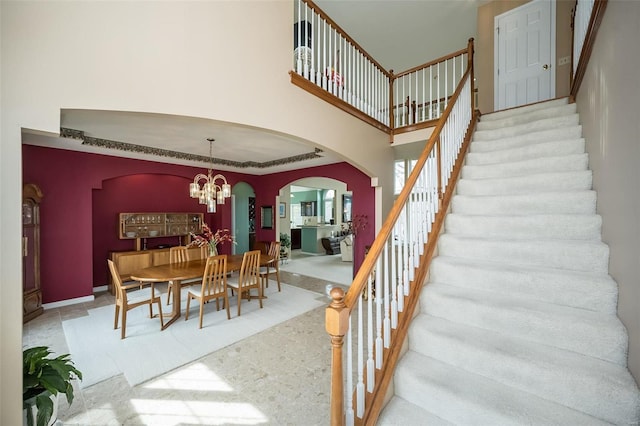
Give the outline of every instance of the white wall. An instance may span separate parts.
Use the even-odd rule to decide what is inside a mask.
[[[2,387],[0,397],[2,424],[19,424],[19,373],[21,329],[20,249],[21,127],[58,134],[61,108],[95,109],[152,112],[209,118],[271,129],[296,136],[324,149],[338,154],[389,189],[382,194],[382,208],[388,211],[392,202],[392,172],[393,154],[386,135],[292,85],[288,73],[292,66],[293,0],[154,2],[18,1],[0,1],[1,27],[2,144],[0,150],[0,242],[0,263],[2,282],[0,297]]]
[[[636,2],[609,0],[594,46],[590,61],[577,97],[577,103],[594,179],[594,188],[598,194],[597,211],[603,218],[602,239],[610,248],[609,272],[619,285],[618,314],[629,332],[628,366],[636,380],[640,380],[640,195],[638,189],[640,182],[640,87],[637,83],[637,71],[640,66],[640,58],[638,54],[638,41],[640,37],[640,4]]]

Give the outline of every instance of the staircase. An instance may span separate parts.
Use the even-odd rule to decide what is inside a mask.
[[[596,197],[575,105],[561,99],[483,116],[473,138],[438,248],[438,256],[433,261],[428,282],[423,287],[418,312],[409,329],[408,347],[394,374],[394,395],[381,414],[378,424],[427,425],[467,424],[472,425],[551,425],[638,424],[640,417],[640,396],[635,382],[626,367],[628,336],[616,313],[617,285],[608,274],[608,247],[601,240],[601,219],[596,213]]]

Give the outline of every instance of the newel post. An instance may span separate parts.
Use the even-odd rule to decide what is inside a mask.
[[[349,314],[344,302],[345,291],[342,288],[336,287],[329,292],[333,302],[326,308],[325,317],[325,329],[331,337],[332,350],[331,387],[330,407],[331,411],[331,426],[344,425],[344,401],[342,353],[342,349],[344,341],[344,337],[348,328]]]

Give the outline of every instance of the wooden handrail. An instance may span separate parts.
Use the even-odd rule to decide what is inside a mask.
[[[331,290],[332,303],[326,309],[325,326],[332,342],[331,425],[340,425],[344,422],[342,350],[343,342],[351,314],[358,301],[393,230],[434,147],[440,143],[440,135],[466,83],[470,78],[471,108],[472,106],[471,121],[468,126],[460,155],[457,157],[448,186],[444,191],[439,187],[438,191],[441,207],[436,215],[435,222],[429,235],[438,235],[444,222],[444,217],[463,161],[478,114],[473,108],[473,39],[469,39],[467,50],[470,56],[469,65],[444,112],[410,174],[361,265],[346,295],[340,288]],[[412,316],[420,294],[416,287],[423,284],[437,242],[437,238],[429,238],[416,275],[410,283],[411,291],[404,310],[400,313],[398,325],[392,335],[391,346],[383,351],[385,361],[380,372],[376,372],[376,385],[372,393],[366,396],[366,410],[362,419],[363,424],[373,424],[381,411],[388,386],[391,381]],[[438,186],[442,183],[442,170],[438,160]],[[360,420],[356,420],[356,424],[361,424]]]
[[[390,134],[392,129],[388,126],[365,113],[349,104],[343,100],[306,79],[293,71],[289,71],[290,77],[290,81],[297,86],[324,100],[334,106],[354,116],[384,132]]]
[[[393,75],[383,67],[374,59],[354,40],[334,21],[316,4],[311,0],[301,0],[305,3],[313,10],[317,13],[324,19],[339,33],[351,44],[358,50],[372,63],[390,79]]]
[[[462,49],[457,51],[426,63],[407,70],[400,73],[394,76],[395,79],[399,78],[405,75],[413,73],[420,70],[445,61],[461,55],[468,52],[468,49]]]
[[[609,0],[595,0],[587,31],[576,69],[575,76],[572,75],[570,92],[569,96],[571,101],[574,102],[575,100],[586,70],[587,65],[589,61],[597,33],[601,23],[608,1]],[[575,16],[575,8],[574,10],[572,20],[572,33],[575,33],[575,28],[574,24]],[[576,43],[574,39],[572,43]]]

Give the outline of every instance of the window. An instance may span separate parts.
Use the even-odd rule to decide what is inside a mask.
[[[324,219],[325,223],[329,223],[335,219],[334,211],[335,211],[334,207],[335,203],[335,190],[326,190],[324,196]]]
[[[394,195],[399,195],[402,190],[407,179],[416,164],[417,160],[407,159],[400,160],[396,160],[394,164]]]

